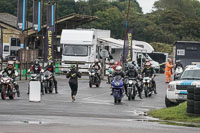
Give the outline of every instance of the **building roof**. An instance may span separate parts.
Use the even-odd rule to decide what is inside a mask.
[[[11,26],[13,28],[17,29],[17,17],[8,13],[0,13],[0,23],[1,23]],[[29,22],[28,25],[29,29],[32,25],[32,23]]]

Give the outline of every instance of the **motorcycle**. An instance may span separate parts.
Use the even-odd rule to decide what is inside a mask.
[[[179,66],[178,66],[175,71],[174,76],[174,80],[178,80],[181,76],[181,75],[183,72],[183,68]]]
[[[111,84],[112,80],[112,76],[113,70],[111,66],[108,70],[108,84]]]
[[[49,71],[45,71],[42,76],[41,76],[44,89],[45,89],[45,93],[52,93],[53,91],[54,86],[53,79],[53,73]]]
[[[143,80],[143,90],[144,88],[145,97],[151,97],[152,94],[154,90],[153,87],[152,82],[152,78],[148,77],[144,77]]]
[[[101,80],[98,75],[98,70],[94,68],[90,68],[92,69],[89,71],[89,87],[92,88],[92,85],[96,85],[96,87],[99,87],[101,82]]]
[[[121,76],[118,76],[114,77],[114,78],[111,84],[112,90],[113,91],[112,94],[114,98],[114,102],[115,104],[120,103],[121,103],[121,102],[123,95],[124,84],[123,79]]]
[[[33,81],[40,81],[41,82],[42,75],[41,77],[41,75],[43,74],[31,74],[30,77],[30,81],[28,87],[28,93],[29,95],[30,86],[30,82]],[[44,91],[41,83],[41,91],[44,96]]]
[[[6,100],[7,97],[9,97],[9,99],[14,99],[15,97],[16,91],[13,81],[13,79],[6,75],[3,75],[1,78],[1,98],[4,100]]]
[[[137,82],[136,78],[128,78],[127,92],[127,96],[129,101],[132,100],[134,100],[137,93],[136,86]]]

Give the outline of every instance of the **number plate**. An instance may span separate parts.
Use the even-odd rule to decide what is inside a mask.
[[[187,95],[178,95],[178,99],[187,99]]]

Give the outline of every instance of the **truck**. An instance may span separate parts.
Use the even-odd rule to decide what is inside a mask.
[[[66,63],[69,62],[77,62],[81,63],[81,62],[83,63],[79,65],[80,68],[84,68],[79,70],[81,71],[79,72],[88,72],[87,68],[91,67],[90,66],[90,63],[93,62],[97,58],[101,48],[99,47],[97,42],[97,38],[102,37],[110,37],[110,30],[106,30],[90,29],[65,29],[63,30],[62,30],[60,43],[62,46],[63,51],[62,54],[62,67],[69,67],[70,64]],[[68,69],[64,68],[60,70],[67,73]]]
[[[188,65],[195,64],[193,65],[197,64],[200,64],[200,53],[199,55],[200,47],[200,42],[194,41],[178,41],[174,43],[174,63],[177,60],[181,60],[181,65],[182,63],[183,67],[186,67]]]

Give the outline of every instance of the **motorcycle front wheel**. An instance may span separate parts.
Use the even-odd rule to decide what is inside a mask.
[[[4,86],[2,86],[1,97],[3,100],[6,100],[7,95],[6,92],[6,87]]]

